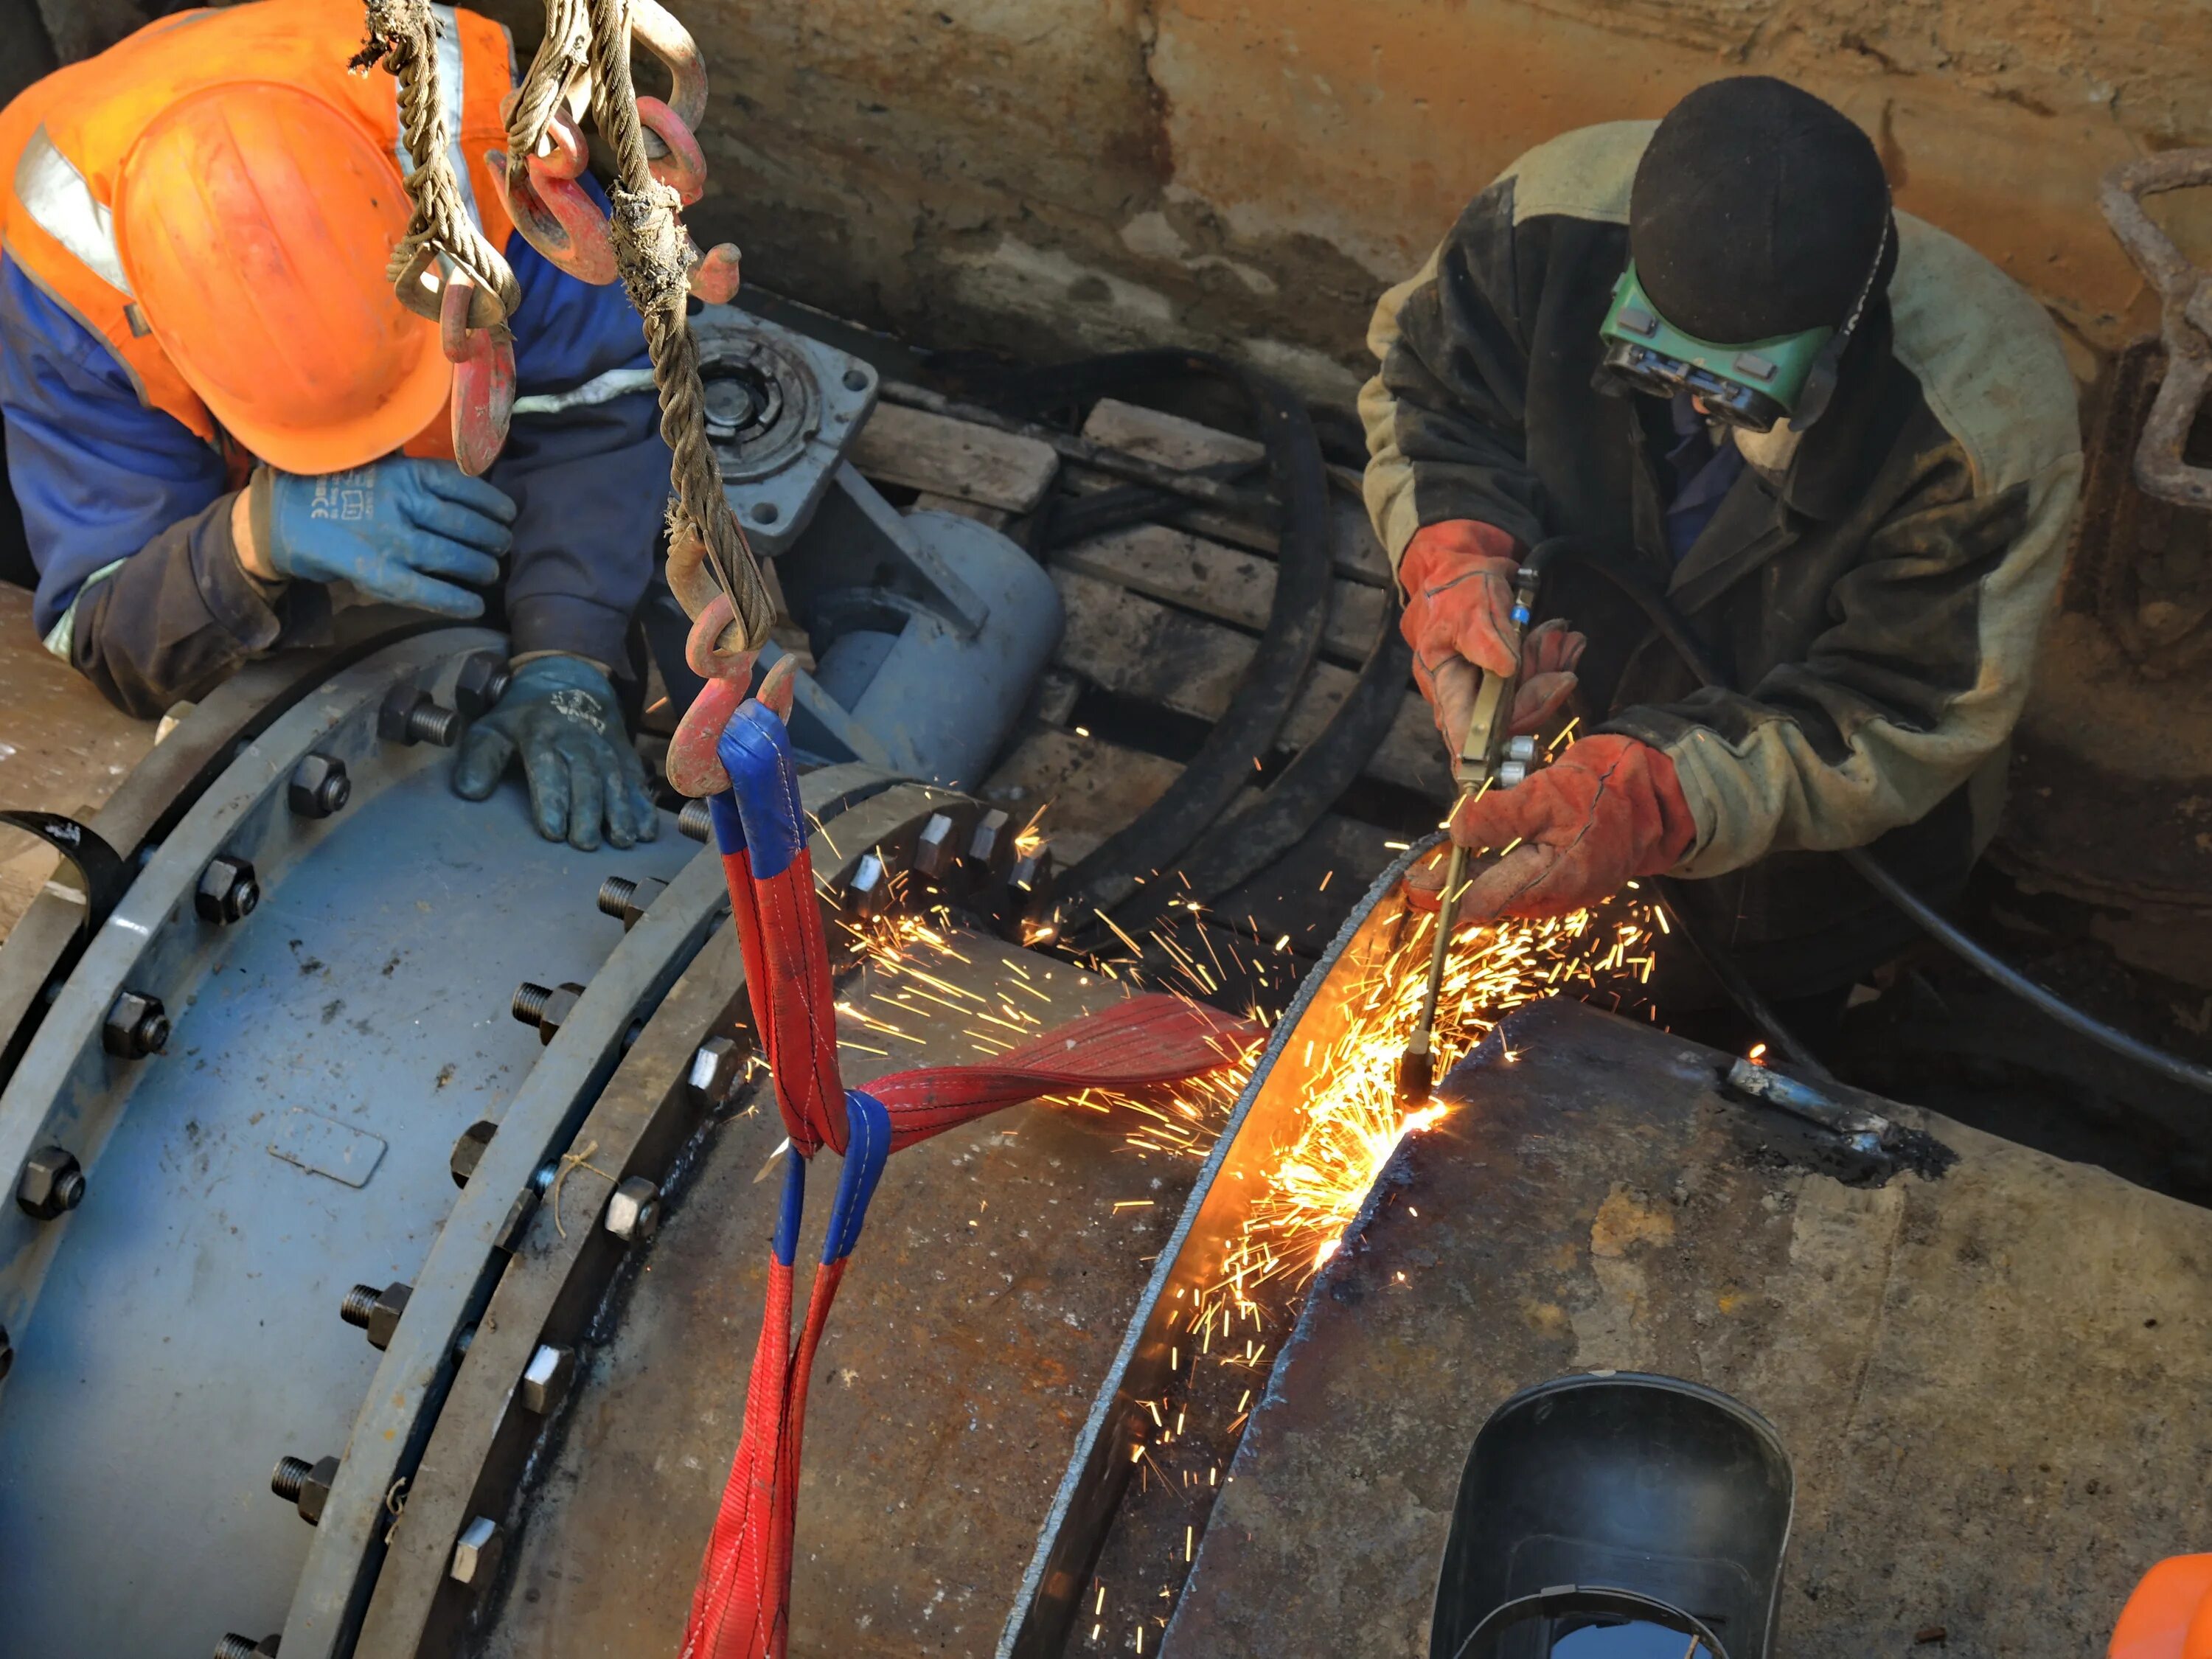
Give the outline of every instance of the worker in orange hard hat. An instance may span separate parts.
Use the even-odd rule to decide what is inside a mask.
[[[512,45],[498,23],[441,5],[440,81],[461,191],[489,240],[508,256],[520,289],[513,329],[514,419],[504,441],[470,447],[477,477],[455,464],[454,375],[436,325],[399,305],[386,270],[410,213],[393,76],[350,67],[363,32],[359,7],[331,0],[264,0],[167,18],[31,87],[0,113],[0,165],[13,181],[0,216],[0,392],[8,468],[36,579],[35,620],[47,643],[124,709],[149,717],[204,692],[258,653],[330,639],[335,609],[366,599],[465,619],[501,605],[517,670],[500,706],[469,734],[454,783],[482,798],[519,756],[542,833],[586,848],[652,836],[657,823],[613,687],[633,613],[653,577],[669,471],[641,325],[618,287],[592,287],[554,268],[512,231],[485,156],[507,145],[500,105],[513,86]]]

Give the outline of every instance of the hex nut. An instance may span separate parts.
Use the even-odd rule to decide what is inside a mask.
[[[134,1059],[161,1052],[170,1036],[170,1023],[159,997],[125,989],[118,995],[102,1025],[102,1048],[109,1054],[121,1058]]]
[[[24,1165],[15,1196],[20,1209],[37,1220],[50,1220],[77,1206],[84,1195],[86,1182],[79,1161],[72,1153],[57,1146],[46,1146],[33,1152]]]
[[[970,836],[966,854],[967,860],[990,871],[1003,870],[1012,860],[1015,835],[1009,813],[1001,809],[992,809],[981,815]]]
[[[258,906],[260,891],[252,862],[223,855],[212,860],[203,873],[195,890],[194,904],[197,914],[204,920],[221,926],[240,921]]]
[[[543,1343],[535,1349],[520,1380],[520,1397],[524,1408],[541,1417],[556,1411],[564,1398],[573,1379],[576,1357],[574,1348]]]
[[[465,1187],[498,1129],[497,1122],[489,1120],[477,1120],[464,1130],[455,1141],[449,1157],[449,1170],[457,1187]]]
[[[549,988],[526,981],[517,989],[511,1001],[511,1013],[520,1023],[538,1026],[542,1044],[550,1045],[586,990],[581,983],[566,982],[557,988]]]
[[[459,737],[463,721],[458,711],[441,707],[429,694],[411,684],[401,684],[388,692],[379,710],[378,732],[380,738],[409,745],[426,741],[440,747],[452,747]]]
[[[730,1099],[744,1072],[748,1049],[729,1036],[711,1036],[696,1050],[686,1075],[687,1089],[694,1105],[703,1109],[719,1106]]]
[[[270,1489],[276,1495],[294,1502],[301,1517],[312,1525],[319,1525],[341,1462],[337,1456],[325,1456],[310,1466],[305,1460],[288,1455],[281,1458],[271,1478]]]
[[[864,919],[881,914],[890,907],[891,881],[889,866],[878,850],[863,854],[846,884],[846,908]]]
[[[472,1518],[461,1532],[455,1547],[449,1573],[453,1581],[480,1590],[496,1572],[504,1547],[503,1529],[491,1518],[480,1516]]]
[[[380,1291],[371,1285],[355,1285],[342,1301],[340,1314],[344,1322],[364,1330],[370,1346],[381,1352],[388,1348],[412,1291],[408,1284],[394,1282]]]
[[[949,872],[954,862],[956,822],[948,813],[933,813],[917,836],[913,865],[917,872],[933,879],[940,879]]]
[[[658,1185],[642,1177],[634,1176],[623,1181],[609,1199],[605,1212],[606,1231],[627,1243],[640,1243],[652,1238],[660,1220]]]
[[[453,692],[454,705],[471,720],[479,718],[498,704],[512,680],[512,672],[507,660],[493,652],[476,652],[465,659],[456,678]]]
[[[313,819],[325,818],[343,809],[349,799],[351,783],[344,762],[331,757],[312,752],[296,765],[288,785],[288,803],[294,814]]]

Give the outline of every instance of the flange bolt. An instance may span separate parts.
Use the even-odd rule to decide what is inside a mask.
[[[77,1158],[62,1147],[49,1145],[33,1152],[27,1161],[19,1181],[16,1199],[20,1209],[37,1220],[50,1220],[79,1206],[86,1191],[85,1178]]]
[[[256,1643],[252,1638],[234,1633],[228,1633],[220,1639],[214,1650],[213,1659],[261,1659],[279,1655],[280,1635],[272,1634]]]
[[[373,1285],[356,1284],[346,1293],[341,1303],[340,1316],[344,1322],[366,1331],[369,1345],[380,1351],[386,1350],[410,1297],[410,1285],[395,1282],[380,1290]]]
[[[350,779],[344,763],[333,757],[311,753],[296,766],[288,784],[288,803],[294,814],[313,819],[325,818],[343,809],[350,797]]]
[[[170,1023],[160,998],[125,989],[118,996],[102,1026],[102,1046],[107,1053],[121,1058],[136,1059],[161,1052],[170,1036]]]
[[[252,864],[246,860],[225,856],[214,859],[204,872],[195,890],[194,903],[197,915],[210,922],[225,926],[242,920],[257,908],[261,896]]]
[[[311,1464],[301,1459],[287,1455],[281,1458],[271,1476],[270,1489],[276,1495],[295,1504],[302,1518],[313,1525],[318,1524],[327,1502],[331,1485],[341,1464],[338,1458],[328,1455]]]
[[[465,722],[459,710],[440,707],[428,694],[414,686],[404,684],[394,688],[386,696],[379,711],[379,737],[409,745],[427,741],[439,747],[451,747],[457,742]]]
[[[695,841],[705,842],[711,837],[711,811],[706,799],[695,799],[688,801],[678,814],[678,824],[680,833]]]
[[[459,711],[471,720],[480,718],[497,704],[513,679],[510,668],[506,659],[493,653],[481,652],[471,653],[464,661],[456,678],[453,695]]]

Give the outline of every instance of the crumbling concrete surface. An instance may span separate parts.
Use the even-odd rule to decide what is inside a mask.
[[[1577,124],[1661,113],[1692,85],[1727,74],[1776,72],[1835,100],[1876,137],[1905,207],[1964,236],[2030,286],[2087,342],[2101,348],[2140,326],[2138,281],[2095,214],[2093,186],[2105,168],[2148,150],[2212,141],[2212,60],[2201,49],[2203,16],[2184,0],[724,0],[677,5],[707,54],[715,89],[705,138],[714,171],[702,227],[742,243],[754,281],[934,343],[1001,345],[1035,356],[1166,339],[1228,344],[1322,392],[1349,394],[1376,294],[1419,262],[1465,201],[1523,149]],[[539,25],[536,0],[494,0],[526,50]]]

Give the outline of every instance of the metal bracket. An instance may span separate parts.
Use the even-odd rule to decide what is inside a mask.
[[[2106,174],[2100,187],[2100,205],[2115,237],[2161,297],[2161,332],[2166,356],[2166,374],[2145,425],[2133,468],[2136,482],[2145,493],[2161,500],[2198,509],[2212,509],[2212,468],[2187,465],[2183,458],[2185,446],[2212,382],[2212,276],[2193,264],[2144,210],[2141,198],[2179,189],[2212,185],[2212,148],[2172,151],[2124,164]]]

